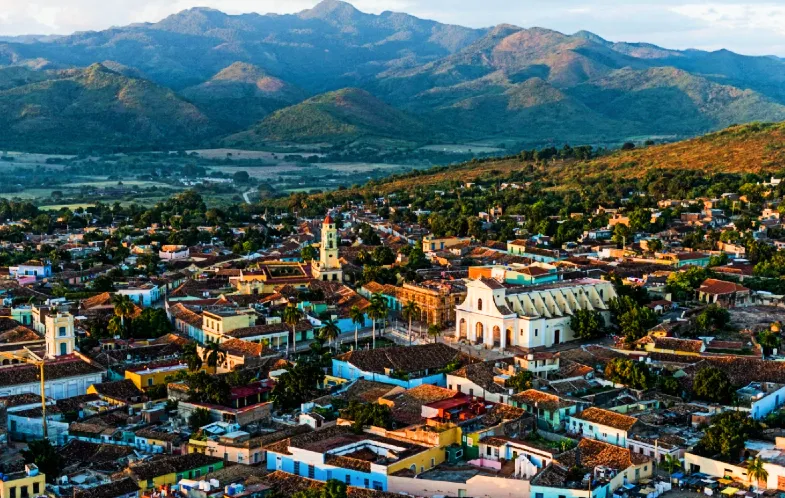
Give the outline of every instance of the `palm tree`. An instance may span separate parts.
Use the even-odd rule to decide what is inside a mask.
[[[226,356],[225,352],[220,349],[220,343],[216,342],[210,342],[205,348],[205,355],[206,363],[208,367],[213,368],[213,371],[216,372],[218,366],[225,360]]]
[[[430,324],[428,328],[428,335],[432,337],[433,337],[434,343],[436,343],[437,342],[437,338],[442,334],[442,330],[440,326],[434,324]]]
[[[662,465],[664,470],[670,474],[672,480],[672,474],[674,473],[682,467],[680,460],[676,457],[669,455],[665,455],[664,461]]]
[[[198,351],[197,343],[191,342],[184,345],[183,350],[183,357],[186,362],[188,369],[192,372],[199,370],[203,364],[202,359]]]
[[[282,316],[282,320],[288,325],[292,328],[292,339],[293,341],[291,350],[293,355],[296,351],[296,326],[299,322],[303,316],[303,312],[299,309],[292,305],[288,305],[283,311]]]
[[[332,349],[333,341],[340,336],[340,329],[333,320],[326,320],[320,330],[320,334],[323,339],[328,341],[331,349]]]
[[[379,293],[376,293],[371,296],[370,303],[368,310],[368,314],[372,321],[372,348],[375,349],[376,325],[377,320],[381,319],[387,316],[388,306],[386,301],[383,295]]]
[[[358,349],[358,330],[360,325],[364,325],[365,321],[365,313],[356,305],[351,307],[349,312],[349,316],[352,322],[355,326],[355,350]]]
[[[111,301],[114,306],[114,314],[120,318],[122,328],[124,329],[124,318],[133,314],[135,310],[135,305],[128,295],[115,294]]]
[[[757,489],[757,484],[761,481],[767,481],[768,477],[768,473],[764,466],[764,462],[758,456],[753,459],[748,461],[747,468],[747,476]]]
[[[409,346],[411,345],[412,337],[412,323],[413,317],[421,312],[421,310],[417,303],[411,300],[410,300],[402,307],[402,314],[408,321]]]

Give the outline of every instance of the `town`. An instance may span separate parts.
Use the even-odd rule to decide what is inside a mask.
[[[49,496],[78,498],[328,496],[580,497],[650,497],[680,489],[728,495],[785,491],[785,358],[780,349],[785,311],[785,238],[781,181],[775,177],[715,195],[666,199],[631,192],[613,202],[560,213],[541,201],[516,212],[503,200],[531,194],[531,183],[453,182],[452,189],[434,190],[425,205],[401,193],[333,197],[291,196],[288,208],[260,204],[232,210],[207,209],[199,195],[187,190],[146,211],[102,204],[52,216],[28,206],[0,200],[4,214],[0,319],[1,497],[6,498]],[[471,212],[478,198],[495,202]],[[458,204],[465,218],[445,215]]]

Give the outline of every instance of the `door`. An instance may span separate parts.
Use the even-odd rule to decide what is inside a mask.
[[[60,355],[66,355],[67,353],[67,344],[65,343],[60,343]]]
[[[276,459],[276,470],[281,471],[282,469],[282,458],[279,456],[277,456]]]
[[[560,342],[560,330],[556,330],[554,333],[554,345],[559,344]]]

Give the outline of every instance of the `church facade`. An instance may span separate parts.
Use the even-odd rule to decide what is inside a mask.
[[[467,297],[456,309],[456,319],[455,338],[474,344],[483,344],[489,348],[505,348],[513,346],[529,349],[540,347],[549,347],[575,339],[570,323],[572,315],[579,309],[597,310],[601,313],[607,324],[610,318],[608,302],[617,295],[611,282],[593,279],[573,280],[534,286],[512,287],[488,278],[483,277],[467,283]]]

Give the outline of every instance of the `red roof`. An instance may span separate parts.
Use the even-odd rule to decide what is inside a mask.
[[[323,224],[333,224],[333,221],[330,213],[328,213],[325,218]]]

